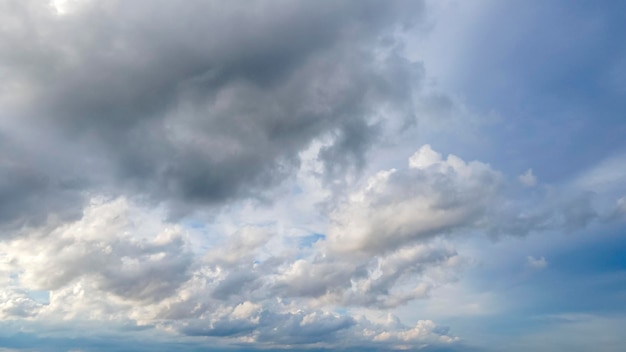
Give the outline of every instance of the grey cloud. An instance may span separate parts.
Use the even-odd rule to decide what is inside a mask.
[[[589,225],[592,221],[601,219],[600,215],[593,205],[593,194],[588,192],[582,192],[575,190],[565,190],[565,192],[551,189],[539,191],[538,199],[531,204],[517,203],[509,203],[508,206],[494,207],[486,214],[481,226],[488,235],[494,237],[507,235],[516,236],[521,236],[544,231],[552,231],[556,230],[570,232],[584,228]]]
[[[621,198],[617,200],[615,208],[612,211],[607,217],[609,220],[622,219],[626,217],[626,197],[621,197]]]
[[[447,328],[437,325],[431,321],[418,321],[415,326],[406,326],[396,321],[387,324],[375,323],[362,317],[359,318],[316,310],[299,310],[295,312],[277,312],[264,310],[253,314],[253,319],[235,319],[225,316],[213,321],[205,320],[198,320],[179,326],[180,331],[191,336],[217,336],[235,338],[248,336],[247,343],[239,342],[239,345],[254,347],[263,346],[267,348],[276,347],[312,346],[336,349],[356,347],[377,350],[406,350],[409,346],[419,349],[429,346],[436,348],[455,344],[458,338],[451,336]]]
[[[322,342],[330,343],[337,333],[354,326],[356,322],[352,317],[335,315],[316,311],[305,312],[301,311],[293,313],[289,312],[278,313],[267,310],[258,310],[243,318],[237,318],[231,314],[209,319],[186,322],[179,328],[182,333],[192,336],[211,336],[234,337],[245,335],[253,335],[256,342],[267,343],[274,345],[310,344]]]
[[[228,337],[232,337],[240,335],[248,334],[255,330],[258,324],[247,320],[236,320],[222,319],[216,321],[206,322],[201,320],[199,321],[194,321],[180,329],[180,332],[189,336],[207,336]]]
[[[324,163],[326,182],[341,181],[343,175],[347,174],[352,169],[358,171],[366,164],[365,156],[363,151],[368,149],[368,146],[374,144],[380,133],[377,126],[368,125],[365,121],[359,120],[347,122],[342,128],[337,131],[336,140],[332,145],[323,147],[319,153],[319,159]]]
[[[229,272],[227,276],[217,284],[212,293],[213,297],[224,300],[234,295],[239,295],[246,296],[251,290],[259,288],[258,280],[261,279],[259,273],[250,270],[250,268],[246,268],[240,271],[238,270]]]
[[[296,344],[333,343],[340,335],[343,331],[354,326],[356,322],[352,317],[320,312],[305,312],[301,311],[296,313],[285,313],[281,314],[267,313],[263,316],[262,324],[259,330],[259,335],[257,339],[260,342],[269,342],[276,344],[292,345]]]
[[[82,1],[74,11],[59,15],[44,1],[5,1],[0,4],[0,112],[0,223],[11,226],[0,245],[0,258],[24,288],[52,290],[51,303],[45,308],[20,291],[0,291],[2,317],[32,317],[43,315],[53,321],[81,315],[125,319],[194,336],[244,338],[270,348],[296,345],[337,346],[343,341],[381,350],[453,343],[457,340],[431,321],[420,321],[414,326],[376,324],[347,313],[330,313],[329,307],[389,309],[423,297],[446,280],[430,276],[429,269],[456,270],[456,251],[439,246],[436,237],[478,231],[499,235],[584,226],[597,217],[588,195],[558,198],[544,207],[506,206],[502,175],[487,164],[442,156],[425,146],[410,159],[408,169],[382,171],[335,207],[326,236],[306,248],[268,250],[281,235],[248,226],[213,246],[202,260],[193,253],[182,230],[162,220],[163,214],[149,215],[133,208],[129,199],[165,204],[170,217],[244,198],[269,199],[275,186],[300,168],[300,153],[312,145],[320,145],[317,157],[325,187],[343,186],[366,166],[369,149],[416,122],[414,106],[428,114],[454,115],[454,101],[442,95],[418,96],[425,76],[423,65],[403,58],[401,41],[393,35],[421,17],[423,1],[207,1]],[[117,201],[87,204],[97,195],[120,197]]]
[[[177,311],[176,306],[192,307],[191,301],[206,302],[208,291],[212,302],[233,303],[243,300],[251,300],[255,302],[266,302],[275,298],[295,304],[302,302],[315,305],[338,304],[344,306],[360,306],[376,308],[387,308],[399,306],[418,298],[425,298],[434,286],[446,282],[430,276],[427,271],[432,268],[455,271],[456,251],[434,244],[422,244],[408,245],[393,251],[375,256],[351,255],[336,255],[324,252],[325,241],[319,241],[312,252],[290,251],[267,256],[262,253],[268,248],[252,245],[246,250],[234,251],[241,256],[231,258],[229,250],[242,239],[241,233],[255,234],[259,232],[248,227],[231,236],[230,241],[211,250],[197,271],[206,278],[202,285],[204,297],[198,296],[189,297],[190,301],[171,303],[165,315],[171,314],[170,308]],[[265,242],[256,238],[256,244]],[[242,245],[234,247],[246,248]]]
[[[0,187],[0,236],[6,236],[23,226],[41,226],[51,211],[61,220],[69,220],[79,217],[82,209],[84,181],[79,175],[68,168],[64,170],[56,165],[52,159],[42,158],[36,151],[42,147],[30,145],[20,145],[18,136],[7,135],[0,132]]]
[[[343,305],[358,305],[383,308],[397,307],[415,299],[426,298],[434,284],[432,279],[427,279],[426,270],[433,267],[438,267],[454,269],[450,264],[457,256],[456,252],[447,248],[431,246],[407,246],[387,256],[380,256],[371,261],[369,275],[354,279],[353,290],[346,292],[341,299]],[[443,281],[436,284],[444,284]]]
[[[419,19],[423,6],[422,2],[406,1],[288,2],[241,2],[189,1],[179,5],[165,1],[134,1],[84,2],[65,15],[57,15],[48,3],[34,1],[4,2],[1,20],[7,24],[0,33],[0,70],[12,94],[4,93],[0,103],[10,114],[10,123],[0,124],[0,132],[14,134],[17,128],[38,131],[50,146],[74,150],[70,157],[59,156],[57,164],[77,171],[78,189],[93,193],[147,195],[151,200],[170,202],[173,213],[184,213],[199,204],[217,204],[237,197],[261,197],[299,166],[299,153],[317,138],[330,138],[330,144],[320,155],[331,178],[341,178],[346,166],[363,167],[365,153],[375,141],[385,120],[378,110],[383,107],[412,121],[412,96],[423,76],[419,65],[408,62],[394,48],[393,32]],[[66,198],[67,208],[80,202],[82,193],[62,187],[62,175],[44,162],[54,155],[53,150],[39,150],[32,161],[41,174],[46,175],[49,198]],[[32,203],[16,204],[6,219],[40,215],[59,210],[41,206],[40,212],[31,212]],[[13,182],[5,187],[15,190],[18,199],[43,186]]]

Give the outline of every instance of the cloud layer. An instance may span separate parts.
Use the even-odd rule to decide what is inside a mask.
[[[351,2],[316,4],[259,1],[248,4],[194,1],[179,5],[166,2],[72,2],[72,11],[59,15],[50,4],[38,1],[16,2],[3,2],[1,66],[7,89],[2,101],[5,118],[0,129],[8,153],[2,167],[6,184],[2,186],[3,202],[15,204],[2,212],[4,221],[38,221],[54,207],[55,212],[79,208],[84,192],[145,196],[155,201],[172,203],[170,211],[178,215],[193,209],[194,205],[213,205],[241,197],[262,197],[299,166],[299,153],[320,137],[329,141],[320,153],[329,180],[343,177],[343,171],[362,168],[366,152],[380,136],[387,114],[399,115],[406,125],[414,122],[412,98],[423,77],[421,66],[400,56],[394,33],[420,16],[422,2]]]
[[[518,204],[509,215],[500,207],[506,200],[504,176],[486,164],[474,161],[466,162],[452,154],[444,158],[426,144],[409,158],[406,168],[379,171],[341,201],[335,203],[328,222],[327,235],[314,236],[281,230],[277,220],[241,226],[228,233],[225,227],[204,228],[177,225],[167,220],[167,208],[155,209],[125,198],[91,200],[78,220],[66,222],[50,219],[45,225],[24,228],[0,244],[0,255],[6,286],[1,314],[8,320],[25,318],[44,321],[59,319],[121,321],[166,331],[171,335],[227,339],[233,343],[255,346],[366,347],[387,349],[455,344],[459,340],[446,329],[429,320],[420,320],[413,326],[406,326],[391,315],[386,322],[359,311],[382,311],[401,306],[418,299],[427,299],[433,290],[454,282],[467,262],[446,239],[478,232],[503,234],[503,224],[491,217],[495,211],[503,219],[512,218],[527,205]],[[516,217],[514,236],[562,225],[565,230],[572,224],[561,224],[561,214],[584,214],[571,211],[581,206],[579,202],[567,202],[535,217]],[[193,247],[194,238],[214,238],[204,251]],[[531,268],[546,268],[545,258],[527,257]],[[47,299],[36,299],[39,292],[47,294]]]
[[[4,337],[37,336],[73,340],[78,331],[88,331],[79,338],[118,338],[125,347],[140,340],[171,346],[205,349],[452,350],[465,348],[463,337],[420,310],[405,322],[396,315],[459,281],[466,271],[480,261],[464,252],[470,242],[536,234],[574,233],[589,226],[624,220],[624,195],[598,195],[606,188],[621,192],[619,156],[573,181],[551,186],[526,165],[513,173],[489,159],[454,155],[422,136],[435,126],[469,138],[487,120],[464,105],[463,98],[440,91],[422,62],[409,58],[406,39],[433,28],[426,1],[233,1],[191,0],[179,3],[161,0],[117,1],[28,1],[0,0],[0,216],[0,326]],[[529,250],[519,265],[538,276],[559,266],[552,256],[528,256]]]

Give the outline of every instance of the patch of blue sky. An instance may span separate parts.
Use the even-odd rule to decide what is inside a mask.
[[[509,308],[530,312],[534,306],[539,312],[548,309],[561,310],[603,308],[615,307],[615,302],[605,302],[608,297],[626,290],[626,246],[625,225],[617,228],[606,230],[597,227],[589,230],[576,233],[556,235],[552,234],[531,235],[523,241],[519,239],[504,239],[507,243],[495,245],[493,249],[484,250],[481,265],[476,268],[474,272],[468,273],[474,285],[485,290],[496,290],[513,299],[509,302]],[[535,258],[546,258],[546,267],[536,268],[529,266],[527,259],[530,255]],[[586,300],[590,303],[583,307]],[[502,253],[494,253],[500,249]],[[626,309],[626,300],[623,305]]]
[[[463,149],[462,157],[487,161],[507,173],[516,174],[532,167],[540,179],[549,182],[560,182],[592,166],[600,160],[626,148],[626,120],[623,116],[626,106],[625,91],[626,63],[623,59],[626,49],[626,44],[616,33],[626,33],[626,25],[622,14],[626,12],[626,3],[618,1],[603,2],[601,7],[591,1],[557,1],[517,1],[509,2],[487,1],[479,26],[474,26],[458,39],[462,44],[445,46],[446,52],[429,54],[435,58],[445,55],[457,57],[451,64],[449,77],[441,77],[449,88],[462,97],[464,102],[481,114],[495,113],[500,121],[481,126],[480,135],[485,140]],[[441,26],[456,25],[442,22]]]
[[[296,184],[291,188],[291,195],[299,195],[304,193],[303,189],[300,185]]]
[[[321,240],[325,240],[326,238],[327,237],[323,234],[315,233],[302,237],[299,238],[298,245],[299,248],[308,248],[312,247],[315,243]]]
[[[27,291],[27,296],[36,302],[40,304],[42,304],[46,305],[50,303],[50,292],[48,291],[37,290]]]
[[[334,310],[335,313],[343,316],[344,315],[348,315],[348,309],[344,307],[335,307]]]
[[[180,223],[182,225],[189,228],[197,230],[205,229],[206,227],[206,221],[204,221],[197,219],[186,219]]]
[[[626,320],[626,223],[597,224],[587,229],[566,233],[560,232],[533,234],[525,237],[503,237],[493,241],[485,237],[456,242],[460,255],[468,257],[472,264],[464,268],[460,280],[451,286],[435,289],[430,300],[414,302],[396,312],[403,321],[414,321],[426,317],[453,328],[453,334],[461,337],[467,345],[482,351],[502,350],[523,351],[522,347],[502,347],[519,339],[523,336],[542,333],[551,329],[567,331],[589,324],[596,328],[615,320]],[[531,265],[529,256],[536,260],[545,259],[545,265]],[[550,352],[554,346],[540,350]],[[581,349],[592,347],[590,342]]]

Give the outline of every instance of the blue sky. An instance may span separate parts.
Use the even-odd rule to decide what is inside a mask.
[[[567,2],[506,2],[480,1],[445,4],[444,22],[435,25],[434,36],[426,40],[424,57],[434,65],[438,83],[462,97],[467,104],[484,113],[493,112],[502,119],[485,130],[486,147],[478,152],[513,172],[524,168],[530,163],[548,182],[561,182],[597,164],[598,160],[624,152],[623,119],[619,112],[624,109],[623,95],[624,45],[615,40],[616,33],[624,31],[624,24],[618,19],[624,5],[619,2],[606,1],[601,4],[583,1]]]
[[[626,30],[623,1],[556,1],[257,1],[249,2],[191,1],[181,5],[166,1],[0,1],[0,113],[0,351],[287,351],[505,351],[621,351],[626,341],[622,330],[626,320],[626,45],[619,38]]]

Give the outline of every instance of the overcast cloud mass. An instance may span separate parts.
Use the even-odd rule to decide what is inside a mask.
[[[276,350],[317,351],[624,351],[626,315],[626,46],[623,42],[625,6],[619,2],[589,3],[582,1],[394,1],[31,0],[0,0],[0,351],[271,351]]]

